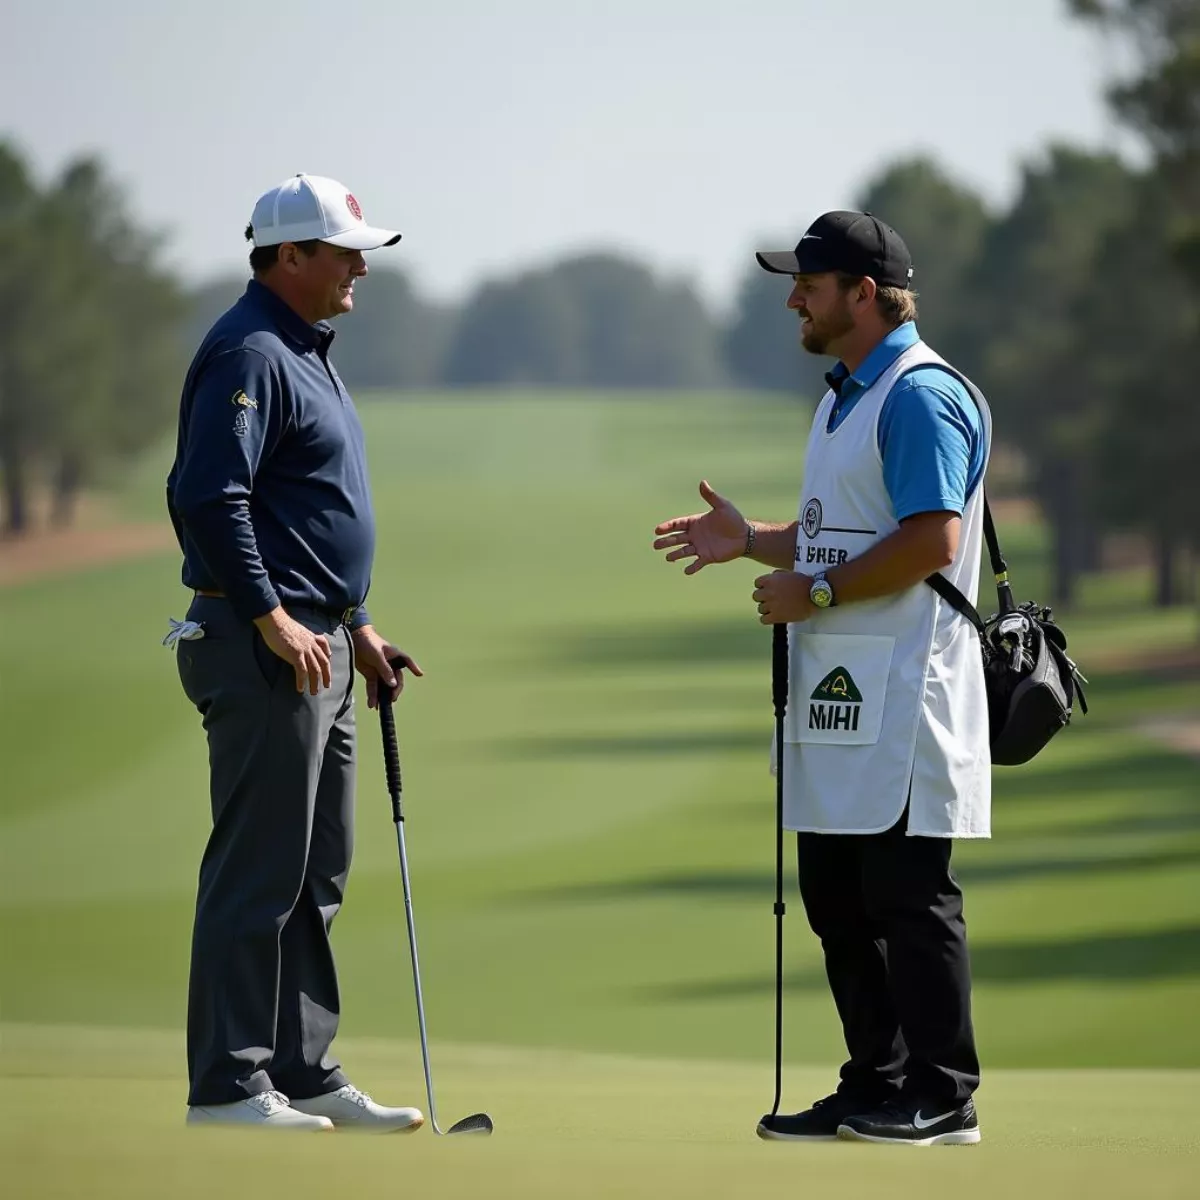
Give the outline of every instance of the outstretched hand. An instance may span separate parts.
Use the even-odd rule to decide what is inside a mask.
[[[654,531],[657,536],[652,547],[657,550],[669,550],[665,557],[668,562],[690,559],[683,571],[690,576],[710,564],[731,561],[744,555],[747,538],[747,522],[738,509],[728,500],[715,491],[705,480],[699,484],[700,495],[709,506],[709,511],[671,519],[658,524]]]

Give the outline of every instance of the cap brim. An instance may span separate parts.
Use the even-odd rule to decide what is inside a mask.
[[[759,264],[764,270],[774,273],[792,275],[800,273],[800,269],[796,252],[788,250],[774,251],[756,252],[756,258]]]
[[[398,232],[365,226],[359,226],[339,234],[320,239],[342,248],[363,251],[371,250],[393,245],[401,240],[402,235]]]
[[[768,271],[790,275],[812,275],[828,273],[842,269],[841,265],[827,257],[817,239],[805,238],[795,251],[779,251],[757,252],[756,257],[761,267]]]

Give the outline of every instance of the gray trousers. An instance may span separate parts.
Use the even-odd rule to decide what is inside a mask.
[[[187,1028],[190,1105],[229,1103],[274,1088],[298,1100],[333,1090],[348,1082],[327,1054],[339,1021],[339,991],[328,931],[341,903],[351,860],[355,774],[354,658],[348,631],[321,610],[288,607],[290,615],[310,629],[328,635],[332,653],[332,686],[315,696],[296,692],[294,670],[270,651],[252,623],[241,622],[225,599],[196,597],[187,617],[204,625],[205,638],[177,643],[178,668],[184,691],[201,714],[208,741],[213,828],[202,859],[193,934]]]

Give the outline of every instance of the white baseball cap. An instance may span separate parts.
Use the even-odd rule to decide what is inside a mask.
[[[304,174],[297,174],[262,195],[256,203],[251,220],[254,246],[260,247],[315,239],[345,248],[365,251],[395,244],[401,237],[401,233],[367,225],[357,200],[345,186],[330,178]]]

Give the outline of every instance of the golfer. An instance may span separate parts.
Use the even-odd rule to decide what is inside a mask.
[[[762,623],[790,625],[790,682],[783,763],[785,827],[797,833],[800,890],[809,923],[822,944],[827,974],[849,1053],[836,1091],[805,1111],[761,1120],[759,1136],[780,1139],[846,1138],[909,1144],[977,1143],[980,1136],[973,1095],[979,1083],[962,895],[950,869],[952,839],[990,834],[990,767],[987,708],[978,636],[971,624],[941,600],[925,579],[940,571],[974,603],[981,555],[984,475],[989,453],[990,419],[984,397],[918,338],[910,253],[896,232],[869,213],[831,212],[817,219],[792,250],[757,254],[761,267],[793,278],[787,306],[796,313],[805,350],[836,358],[809,434],[798,519],[782,526],[746,521],[732,503],[701,482],[708,512],[666,521],[655,530],[669,561],[687,560],[686,573],[745,556],[776,570],[757,578],[752,596]]]
[[[168,507],[183,555],[182,583],[196,593],[183,626],[174,630],[182,689],[202,715],[208,742],[213,826],[201,863],[192,947],[187,1034],[190,1122],[228,1122],[313,1130],[345,1125],[382,1131],[416,1129],[424,1120],[417,1109],[383,1107],[351,1084],[329,1052],[339,1021],[339,991],[328,933],[341,904],[351,860],[356,756],[354,671],[364,676],[369,708],[383,687],[398,697],[404,681],[388,664],[397,655],[416,676],[420,667],[377,633],[363,604],[371,577],[375,532],[361,424],[329,354],[335,334],[326,319],[352,311],[355,282],[368,273],[362,252],[397,243],[401,234],[367,225],[355,196],[332,179],[299,174],[260,196],[247,231],[253,275],[241,299],[214,324],[195,355],[183,386],[176,457],[167,482]]]

